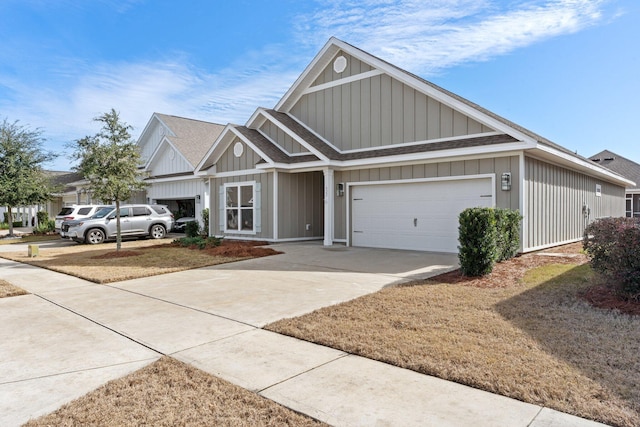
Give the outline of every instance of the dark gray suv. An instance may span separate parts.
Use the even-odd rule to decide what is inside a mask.
[[[165,205],[130,204],[120,206],[121,237],[150,237],[156,239],[163,238],[172,229],[174,222],[174,216]],[[116,206],[109,206],[99,210],[91,217],[86,219],[66,221],[62,223],[60,235],[64,238],[73,240],[80,243],[98,244],[108,240],[116,239]]]

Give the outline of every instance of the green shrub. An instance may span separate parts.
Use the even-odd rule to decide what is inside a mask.
[[[222,243],[223,238],[210,237],[204,238],[200,236],[196,236],[194,237],[185,237],[173,240],[175,241],[173,242],[179,244],[184,247],[196,247],[200,249],[211,248],[218,246]]]
[[[196,237],[200,236],[200,226],[197,220],[192,221],[188,222],[185,225],[185,233],[186,237]]]
[[[209,226],[209,220],[210,212],[209,208],[206,208],[201,211],[203,222],[203,227],[201,231],[201,235],[208,236],[210,231]]]
[[[498,253],[497,244],[496,218],[494,209],[488,208],[468,208],[459,214],[459,259],[463,275],[468,276],[480,276],[488,274],[492,271]]]
[[[620,292],[629,299],[640,300],[640,218],[604,218],[595,221],[588,225],[585,231],[583,239],[583,247],[590,259],[590,263],[593,269],[612,281],[609,285],[617,287]]]
[[[37,226],[33,228],[33,234],[45,234],[50,233],[55,231],[55,220],[50,220],[48,219],[39,223],[38,226]]]
[[[497,236],[497,256],[496,261],[501,262],[513,258],[518,253],[520,245],[520,222],[522,217],[518,211],[509,209],[495,208]]]
[[[38,211],[37,214],[37,218],[38,224],[46,224],[49,220],[49,216],[47,212],[45,211]]]

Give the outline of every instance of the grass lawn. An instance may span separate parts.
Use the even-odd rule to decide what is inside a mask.
[[[28,294],[26,291],[4,280],[0,279],[0,298],[10,297]]]
[[[39,256],[32,258],[28,257],[26,250],[21,252],[8,252],[0,253],[0,257],[29,264],[78,277],[97,283],[107,283],[180,271],[242,260],[258,256],[264,256],[279,253],[272,249],[256,247],[249,244],[225,242],[218,248],[202,250],[195,250],[172,245],[169,239],[162,242],[155,240],[143,240],[123,241],[121,251],[116,252],[116,242],[110,242],[94,246],[81,244],[52,248],[40,248]]]
[[[166,356],[156,362],[121,379],[115,380],[43,417],[29,422],[24,426],[79,425],[98,425],[131,426],[138,425],[161,426],[195,425],[212,426],[224,425],[243,426],[315,426],[325,425],[297,413],[260,396]]]
[[[486,279],[466,279],[453,272],[437,279],[411,285],[388,288],[376,293],[292,319],[286,319],[267,325],[267,329],[420,372],[613,425],[629,427],[640,425],[640,317],[594,308],[580,297],[596,280],[584,257],[575,251],[562,257],[527,255],[499,264]]]
[[[53,235],[28,235],[20,237],[10,238],[0,238],[0,245],[28,243],[35,242],[47,241],[56,240],[60,240],[60,236],[57,234]]]

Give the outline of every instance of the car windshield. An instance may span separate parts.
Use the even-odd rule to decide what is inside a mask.
[[[91,217],[97,219],[106,217],[110,213],[115,209],[112,207],[104,207],[99,209],[98,209],[94,215]]]

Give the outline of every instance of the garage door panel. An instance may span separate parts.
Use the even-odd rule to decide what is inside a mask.
[[[359,246],[449,252],[457,252],[458,239],[458,214],[467,207],[482,206],[492,206],[492,182],[490,178],[468,179],[412,183],[402,183],[355,186],[352,190],[351,204],[352,208],[352,245]]]

